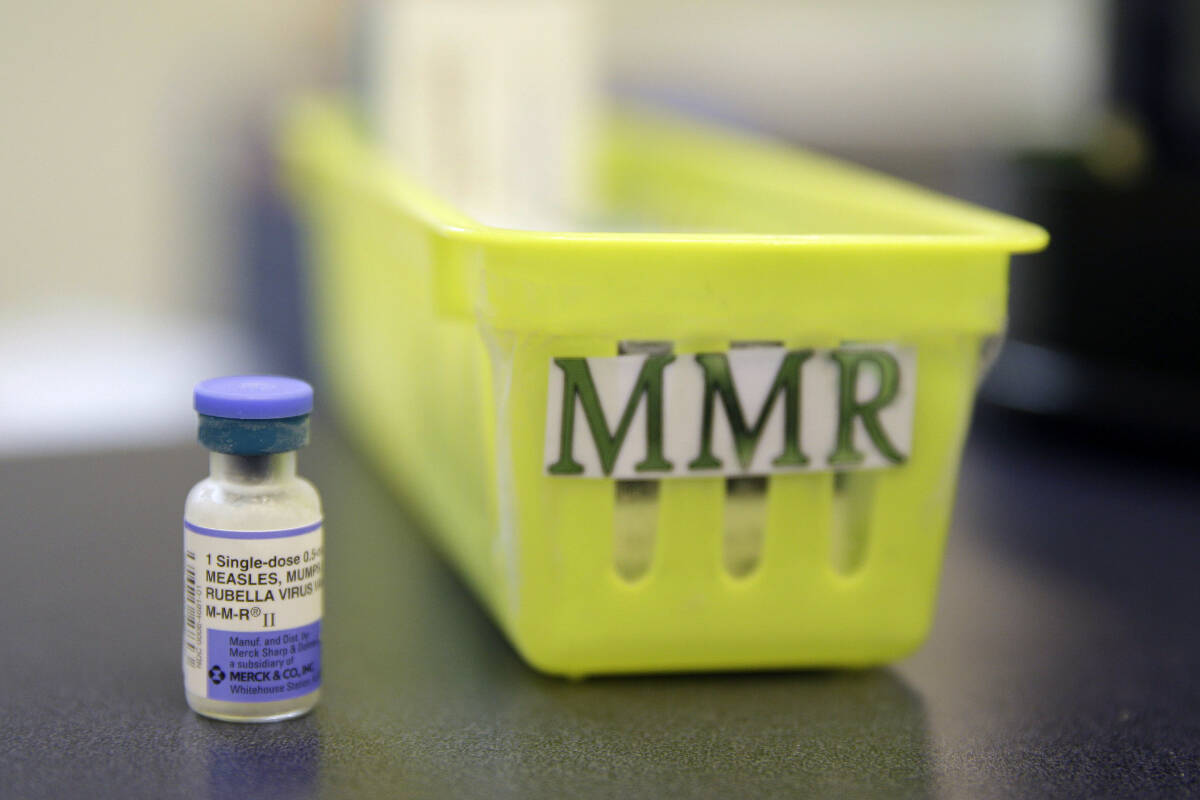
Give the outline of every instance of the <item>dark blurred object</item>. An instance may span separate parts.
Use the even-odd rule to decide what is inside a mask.
[[[1113,6],[1111,110],[1085,152],[1022,158],[1017,167],[1024,215],[1049,229],[1053,243],[1045,254],[1013,263],[1010,344],[984,388],[985,399],[1019,410],[1056,415],[1158,434],[1200,436],[1200,416],[1193,412],[1200,399],[1200,312],[1196,309],[1200,291],[1200,90],[1200,4],[1190,0],[1122,0]]]
[[[313,381],[315,371],[310,350],[310,338],[307,277],[303,268],[303,234],[279,184],[280,179],[271,150],[272,140],[264,134],[256,143],[254,165],[243,209],[241,237],[243,245],[244,273],[247,277],[239,311],[258,340],[262,343],[276,371]]]

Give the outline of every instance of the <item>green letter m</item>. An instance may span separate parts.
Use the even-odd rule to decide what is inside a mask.
[[[610,476],[631,424],[642,395],[646,395],[646,458],[634,466],[637,472],[670,471],[673,465],[663,457],[663,370],[676,356],[665,354],[648,356],[641,369],[615,432],[610,434],[586,358],[555,358],[553,363],[563,371],[562,409],[559,459],[547,469],[551,475],[580,475],[585,468],[573,459],[573,444],[576,395],[580,401],[605,474]]]
[[[705,384],[700,453],[689,465],[689,469],[719,469],[723,463],[712,453],[712,443],[716,396],[721,398],[731,428],[738,459],[743,469],[749,468],[759,441],[776,400],[782,392],[785,398],[784,445],[782,452],[771,462],[776,466],[805,466],[809,461],[800,449],[800,368],[812,354],[811,350],[788,351],[782,362],[753,427],[748,425],[735,387],[727,356],[722,353],[699,354],[694,357],[705,373]]]

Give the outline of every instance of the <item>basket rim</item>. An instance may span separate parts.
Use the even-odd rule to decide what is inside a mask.
[[[582,230],[578,231],[518,229],[493,226],[474,219],[424,187],[362,136],[348,101],[335,95],[305,97],[293,104],[281,129],[278,151],[288,178],[312,177],[340,183],[420,221],[441,239],[472,245],[533,248],[578,243],[611,248],[654,247],[756,250],[915,250],[953,252],[1032,253],[1046,248],[1050,234],[1041,226],[836,159],[744,132],[717,128],[707,124],[634,107],[617,108],[611,117],[618,135],[651,133],[723,161],[747,165],[764,185],[787,192],[798,171],[817,170],[839,183],[848,195],[869,199],[872,206],[903,202],[914,213],[932,221],[961,229],[951,233],[751,233]]]

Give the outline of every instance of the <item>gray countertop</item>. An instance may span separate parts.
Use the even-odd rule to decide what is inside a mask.
[[[240,726],[198,719],[184,704],[179,667],[180,517],[184,492],[207,471],[200,447],[0,462],[0,797],[242,798],[297,797],[774,797],[814,796],[943,797],[1190,796],[1200,792],[1200,471],[1038,435],[1002,417],[979,424],[967,451],[934,632],[920,653],[892,668],[862,671],[592,679],[576,683],[540,676],[523,665],[462,585],[419,535],[419,527],[334,432],[321,427],[300,463],[325,497],[327,534],[324,699],[310,717],[276,725]]]

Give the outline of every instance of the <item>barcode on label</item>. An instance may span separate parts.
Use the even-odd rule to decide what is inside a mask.
[[[196,570],[194,565],[195,553],[189,550],[186,554],[185,569],[185,629],[184,642],[186,650],[185,656],[188,666],[194,668],[201,667],[199,616],[199,608],[196,583]]]

